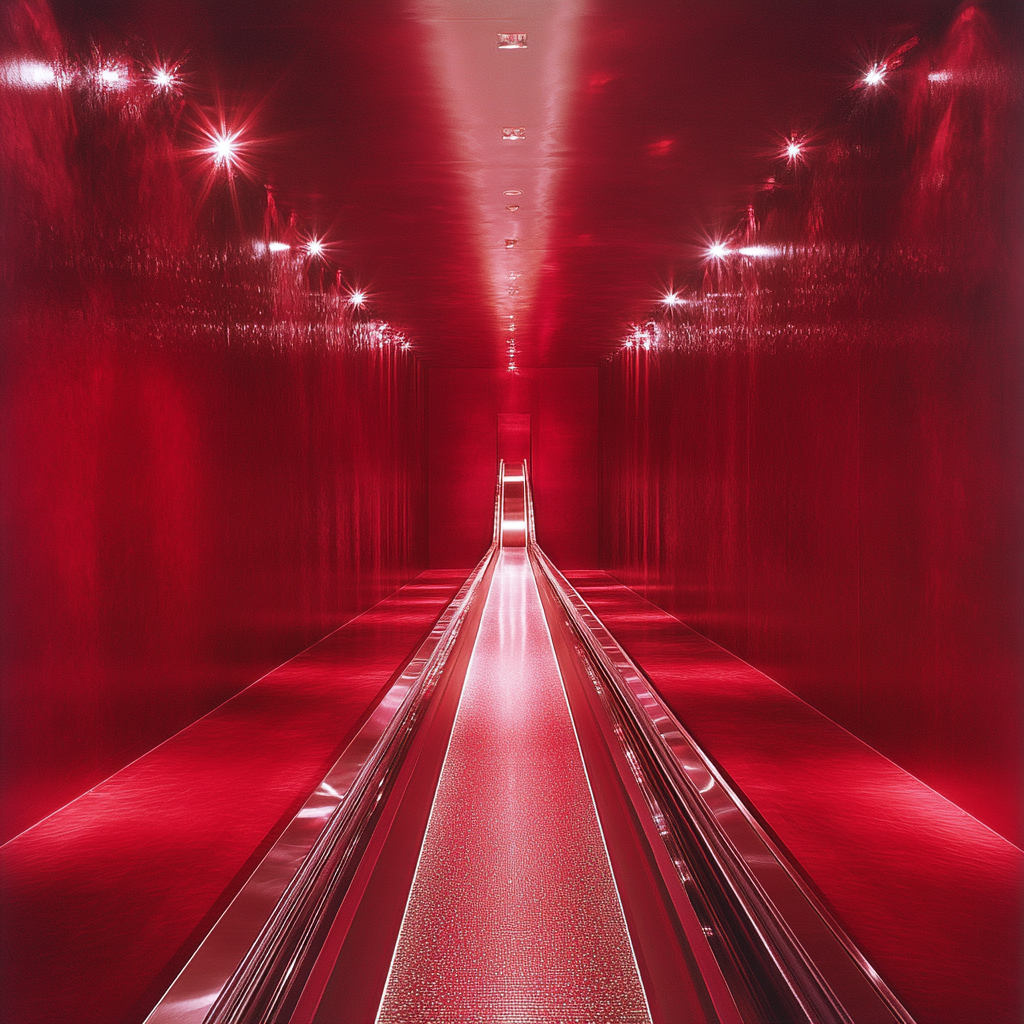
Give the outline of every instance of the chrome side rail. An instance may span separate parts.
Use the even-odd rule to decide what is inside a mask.
[[[725,974],[738,987],[737,1002],[745,1007],[745,1015],[766,1023],[784,1019],[791,1024],[914,1024],[913,1018],[758,821],[592,610],[531,538],[530,554],[556,594],[579,641],[578,649],[658,830]]]
[[[362,845],[373,826],[376,811],[388,791],[498,547],[493,543],[390,689],[242,887],[146,1019],[144,1024],[204,1024],[270,1020],[298,977],[300,967],[315,942],[321,911],[347,884]]]

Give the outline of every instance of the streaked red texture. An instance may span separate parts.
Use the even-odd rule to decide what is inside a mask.
[[[1024,706],[1024,579],[1020,527],[1024,511],[1024,397],[1021,187],[1021,96],[1010,87],[1020,68],[989,11],[966,5],[938,39],[914,50],[878,93],[853,92],[806,164],[779,172],[773,188],[755,195],[737,241],[784,247],[770,260],[725,259],[708,265],[706,292],[662,321],[654,348],[620,351],[601,373],[602,564],[626,583],[761,669],[1012,840],[1024,841]]]
[[[180,102],[171,97],[146,101],[96,97],[80,89],[19,90],[5,87],[0,113],[5,144],[0,150],[4,236],[0,431],[3,507],[0,596],[3,601],[2,840],[101,780],[424,569],[427,559],[425,414],[422,376],[412,351],[358,343],[337,294],[311,294],[300,263],[256,256],[266,198],[262,185],[238,178],[239,220],[222,179],[202,203],[175,152],[186,144]],[[27,0],[5,6],[4,19],[17,52],[60,60],[62,44],[44,3]]]
[[[602,562],[616,577],[764,671],[1012,840],[1022,837],[1021,620],[1020,556],[1022,379],[1019,342],[1004,317],[980,303],[964,318],[965,299],[914,311],[893,294],[884,309],[884,287],[870,325],[839,316],[829,295],[812,305],[811,322],[779,325],[755,312],[720,346],[707,335],[689,348],[623,354],[602,372]],[[838,283],[839,295],[865,285]]]
[[[105,1024],[141,1021],[278,832],[318,783],[366,713],[461,584],[463,573],[429,570],[401,590],[268,675],[88,793],[3,847],[2,857],[4,1021],[10,1024],[51,1024],[56,1021]]]
[[[1019,925],[1024,904],[1024,853],[767,677],[601,572],[567,572],[567,577],[651,679],[687,728],[740,789],[808,875],[875,966],[921,1024],[992,1024],[1020,1020],[1023,945]]]
[[[470,567],[482,556],[491,540],[494,482],[497,463],[497,416],[501,413],[527,413],[531,415],[532,455],[531,472],[538,542],[563,566],[591,566],[597,562],[598,455],[594,441],[597,435],[597,368],[553,368],[522,370],[512,375],[505,370],[432,368],[428,372],[430,552],[430,565]]]
[[[426,563],[426,529],[422,395],[415,364],[398,353],[304,345],[282,348],[263,341],[236,346],[196,329],[162,344],[115,316],[85,325],[66,307],[31,310],[8,337],[3,409],[5,610],[3,754],[5,838],[16,833],[199,716],[285,658],[392,591]],[[103,287],[96,283],[90,301],[103,302]]]

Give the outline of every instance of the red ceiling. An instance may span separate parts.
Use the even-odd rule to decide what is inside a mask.
[[[665,287],[700,281],[699,239],[738,220],[751,187],[772,170],[776,142],[784,132],[819,127],[867,60],[952,14],[952,0],[837,0],[824,5],[782,0],[603,0],[476,0],[249,2],[138,0],[54,1],[57,19],[79,47],[133,38],[164,55],[186,54],[192,100],[201,103],[219,89],[228,110],[258,107],[255,132],[268,140],[252,153],[260,177],[275,187],[279,204],[337,243],[331,257],[350,282],[370,289],[373,312],[407,330],[425,362],[453,366],[501,365],[507,360],[508,313],[514,313],[519,365],[593,365],[622,337],[623,326],[650,310]],[[528,50],[498,52],[496,31],[528,31]],[[518,213],[506,213],[501,183],[524,190]],[[524,142],[501,141],[505,119],[528,129]],[[519,272],[518,295],[508,296],[507,271]],[[509,236],[520,239],[514,253],[504,249]]]

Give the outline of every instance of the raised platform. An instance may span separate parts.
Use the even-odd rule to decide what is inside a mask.
[[[766,827],[794,859],[885,980],[922,1024],[1013,1024],[1022,1019],[1021,987],[1024,953],[1020,924],[1024,899],[1024,853],[756,669],[722,649],[601,571],[568,571],[569,580],[648,677],[684,725],[748,799]]]
[[[238,888],[330,766],[461,585],[466,572],[432,570],[357,617],[2,848],[3,971],[5,1024],[133,1024],[145,1016]]]

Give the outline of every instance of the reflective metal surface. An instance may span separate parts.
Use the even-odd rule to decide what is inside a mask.
[[[530,551],[539,571],[551,582],[581,640],[580,655],[594,659],[593,683],[603,698],[629,762],[693,903],[708,927],[724,971],[739,968],[750,991],[737,999],[745,1010],[758,1010],[772,1020],[780,1011],[793,1020],[849,1022],[883,1020],[913,1024],[913,1018],[838,923],[768,837],[741,800],[655,692],[605,626],[535,544]],[[728,911],[722,918],[718,885],[728,890],[725,900],[738,903],[746,920],[757,930],[759,944],[781,976],[795,1003],[789,1007],[762,1001],[763,979],[750,972],[759,953],[745,944],[730,949],[744,929],[729,935]],[[687,838],[691,831],[701,839],[695,844]]]
[[[399,729],[415,720],[415,701],[429,696],[430,688],[443,665],[490,560],[489,554],[464,584],[397,679],[315,791],[303,805],[146,1020],[148,1024],[187,1024],[223,1018],[210,1010],[222,998],[226,985],[235,978],[247,954],[257,957],[261,966],[266,966],[268,933],[283,907],[286,890],[295,889],[301,869],[314,870],[313,854],[318,844],[338,845],[353,841],[325,835],[325,830],[338,827],[346,810],[365,792]],[[316,875],[325,871],[323,865],[314,867]]]

